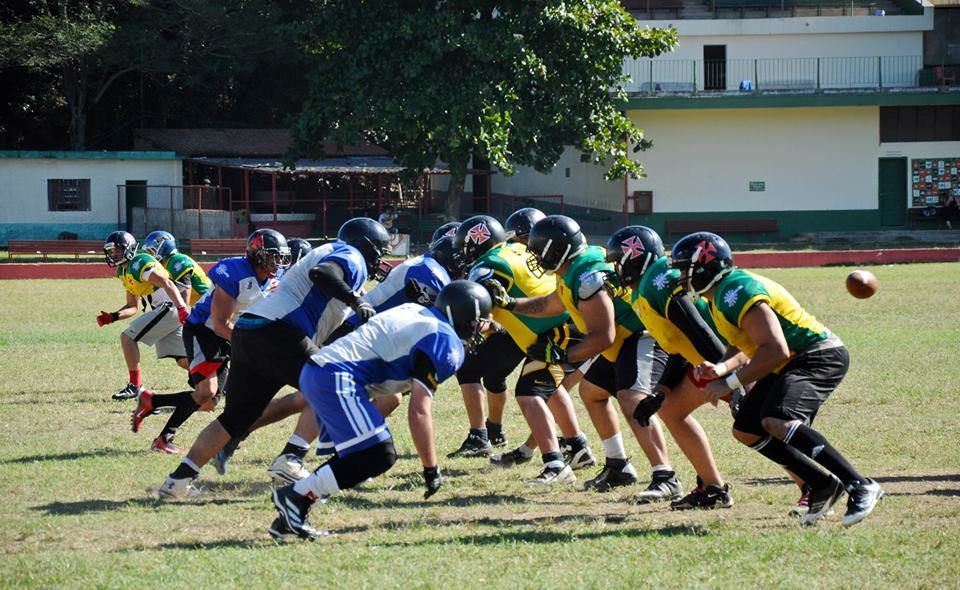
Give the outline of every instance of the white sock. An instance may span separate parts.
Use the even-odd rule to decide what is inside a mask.
[[[301,448],[308,449],[310,448],[310,441],[308,441],[296,434],[292,434],[288,440],[288,444],[290,444]]]
[[[671,464],[660,464],[658,465],[654,465],[650,470],[654,473],[661,471],[673,471]]]
[[[523,457],[528,458],[533,457],[534,453],[535,453],[535,449],[528,446],[524,443],[517,449]]]
[[[625,448],[623,442],[622,433],[618,433],[613,436],[602,441],[603,446],[606,458],[615,459],[627,459]]]
[[[181,461],[188,466],[194,470],[199,473],[201,471],[201,467],[199,466],[193,461],[187,457],[184,457]]]
[[[307,477],[296,482],[293,487],[293,490],[300,495],[309,496],[312,494],[313,499],[317,500],[324,497],[329,497],[339,493],[340,489],[331,468],[326,464],[312,473]]]

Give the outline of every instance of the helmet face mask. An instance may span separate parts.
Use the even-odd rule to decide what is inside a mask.
[[[481,333],[491,316],[493,306],[491,297],[485,288],[473,281],[461,280],[455,280],[441,289],[434,305],[439,312],[445,317],[463,343],[466,350],[470,350],[483,339]]]
[[[287,240],[288,245],[291,251],[291,258],[290,265],[296,264],[300,259],[312,250],[312,246],[306,239],[300,238],[292,238]]]
[[[389,234],[384,226],[377,221],[366,217],[357,217],[346,221],[339,229],[337,239],[357,249],[365,260],[369,278],[378,281],[384,280],[392,267],[388,264],[382,261],[382,257],[391,251]]]
[[[461,251],[466,264],[471,265],[484,254],[505,241],[505,232],[501,223],[489,215],[478,215],[462,221],[454,236],[454,247]]]
[[[653,262],[665,255],[661,238],[653,229],[643,226],[627,226],[614,233],[609,239],[606,246],[606,261],[614,264],[618,275],[624,285],[632,285],[638,283],[646,271]]]
[[[271,229],[260,229],[255,231],[248,237],[246,255],[249,261],[256,267],[264,269],[269,277],[274,277],[279,270],[289,267],[291,260],[291,251],[286,239],[281,233]]]
[[[143,250],[161,262],[162,262],[177,252],[177,248],[175,239],[173,235],[166,231],[158,230],[148,234],[143,243]]]
[[[532,227],[527,245],[527,249],[536,257],[541,268],[548,274],[554,274],[566,262],[582,253],[587,248],[586,240],[577,222],[571,218],[563,215],[550,215],[539,221]]]
[[[726,241],[718,235],[708,232],[697,232],[680,239],[673,247],[670,264],[681,272],[681,281],[689,292],[701,294],[707,291],[734,268],[733,263],[732,252]]]
[[[108,235],[105,240],[103,248],[106,264],[112,268],[124,264],[130,260],[136,255],[137,245],[135,238],[127,232],[123,231],[116,231]]]

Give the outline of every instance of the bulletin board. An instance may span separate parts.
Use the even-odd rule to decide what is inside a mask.
[[[950,196],[960,196],[960,158],[938,158],[936,159],[912,159],[911,164],[911,207],[934,207],[938,205],[941,191],[947,191]]]

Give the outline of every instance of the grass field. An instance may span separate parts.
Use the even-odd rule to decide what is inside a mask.
[[[434,498],[423,501],[419,467],[402,412],[390,419],[401,458],[391,472],[314,509],[312,523],[335,534],[316,542],[273,543],[265,529],[274,516],[265,469],[293,429],[290,421],[255,433],[240,450],[225,477],[206,467],[198,483],[206,490],[200,501],[160,503],[153,493],[178,460],[147,451],[167,415],[149,417],[139,435],[129,432],[130,403],[109,400],[127,381],[117,339],[123,324],[96,328],[97,312],[119,308],[124,296],[116,280],[0,282],[0,515],[0,588],[469,588],[476,589],[553,588],[956,588],[960,582],[960,411],[956,399],[960,389],[960,264],[873,267],[882,289],[872,300],[855,300],[844,292],[845,267],[763,271],[780,282],[843,339],[852,353],[852,371],[818,416],[817,427],[863,471],[882,483],[888,495],[865,522],[844,530],[837,516],[805,528],[786,515],[798,494],[779,469],[731,440],[729,412],[707,406],[698,410],[737,505],[729,510],[673,513],[664,505],[634,506],[627,500],[647,483],[601,496],[576,487],[530,489],[521,484],[539,471],[536,461],[512,470],[494,470],[482,459],[440,460],[448,482]],[[441,387],[435,406],[438,446],[443,454],[457,448],[467,429],[458,389],[452,381]],[[182,390],[185,375],[170,361],[157,361],[146,348],[143,361],[146,385],[165,392]],[[519,411],[511,401],[505,423],[511,447],[526,435]],[[182,428],[178,443],[186,447],[213,415],[197,414]],[[670,440],[672,461],[687,489],[695,482],[692,469]],[[635,439],[626,444],[644,478],[648,475]],[[580,421],[596,453],[601,447],[583,411]],[[577,472],[581,482],[596,472]]]

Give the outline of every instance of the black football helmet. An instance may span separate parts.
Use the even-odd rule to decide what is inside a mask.
[[[136,255],[137,249],[137,243],[134,237],[129,233],[125,231],[116,231],[109,234],[105,239],[103,248],[106,262],[110,267],[114,267],[124,264],[130,260]]]
[[[382,281],[390,271],[390,266],[382,262],[382,257],[391,251],[389,234],[384,226],[377,221],[366,217],[356,217],[347,221],[340,227],[337,237],[339,241],[350,245],[359,250],[367,265],[368,277],[373,280]]]
[[[453,236],[445,235],[432,243],[427,253],[431,257],[435,259],[449,274],[451,280],[455,280],[463,278],[466,268],[462,253],[453,246]]]
[[[459,220],[445,223],[437,228],[432,234],[430,242],[431,246],[437,242],[441,238],[445,236],[449,236],[453,237],[460,225]]]
[[[479,284],[472,281],[462,280],[455,280],[441,289],[434,305],[449,322],[459,337],[466,343],[472,343],[479,339],[482,326],[482,320],[490,318],[493,306],[492,300],[486,289]]]
[[[619,277],[623,285],[633,285],[639,281],[649,266],[655,261],[665,255],[663,244],[661,239],[657,232],[646,226],[633,225],[625,227],[612,234],[606,245],[606,261],[614,264]]]
[[[279,232],[272,229],[265,228],[256,230],[247,237],[246,257],[253,266],[265,269],[270,276],[274,276],[279,269],[289,267],[291,260],[291,250],[285,237]]]
[[[291,251],[291,265],[295,264],[302,257],[308,253],[313,249],[310,243],[306,239],[300,238],[292,238],[287,241]]]
[[[527,244],[527,248],[538,260],[542,269],[548,273],[555,273],[563,263],[579,255],[586,249],[587,243],[578,223],[571,218],[563,215],[550,215],[535,223],[530,232]]]
[[[528,237],[531,229],[534,224],[546,216],[543,212],[538,209],[531,207],[519,209],[513,213],[505,220],[504,225],[507,240],[526,243]]]
[[[505,242],[505,232],[500,222],[488,215],[477,215],[462,221],[454,236],[454,247],[463,253],[465,263],[470,266],[481,256],[499,244]]]
[[[728,244],[723,238],[716,234],[708,232],[697,232],[686,236],[677,241],[672,250],[671,259],[671,266],[681,271],[681,281],[688,291],[692,291],[699,294],[707,291],[734,268],[732,252]]]

